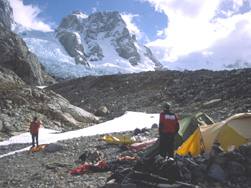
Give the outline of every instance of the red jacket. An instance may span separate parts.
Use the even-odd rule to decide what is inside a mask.
[[[32,121],[30,124],[30,133],[38,133],[39,131],[40,123],[37,119],[37,121]]]
[[[178,116],[173,113],[169,112],[165,112],[164,114],[164,112],[160,114],[159,132],[159,134],[168,132],[172,132],[174,133],[178,131],[179,129],[179,120]]]

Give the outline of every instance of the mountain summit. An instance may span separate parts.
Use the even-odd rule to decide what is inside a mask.
[[[154,68],[161,68],[162,66],[153,56],[150,50],[146,47],[137,43],[135,36],[131,36],[126,26],[126,24],[118,11],[107,12],[107,11],[92,14],[87,17],[80,11],[75,11],[63,19],[60,25],[56,30],[56,35],[60,42],[71,56],[75,58],[76,63],[78,63],[89,66],[93,63],[101,64],[101,62],[116,64],[118,64],[117,60],[120,59],[119,62],[125,61],[130,63],[130,65],[134,67],[141,66],[145,68],[149,67]]]
[[[95,13],[88,16],[80,11],[73,11],[72,13],[63,18],[59,26],[52,32],[45,32],[33,30],[30,30],[19,25],[13,31],[22,37],[31,51],[32,52],[37,55],[46,72],[47,72],[56,79],[66,79],[91,75],[106,75],[122,73],[132,73],[146,71],[152,71],[162,69],[163,65],[155,58],[150,50],[145,46],[138,43],[135,36],[130,34],[125,22],[118,11],[107,11]]]

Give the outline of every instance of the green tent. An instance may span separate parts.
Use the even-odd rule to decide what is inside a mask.
[[[179,147],[194,133],[198,126],[203,125],[210,125],[216,123],[214,120],[205,114],[200,112],[193,114],[190,116],[183,119],[179,121],[180,123],[180,128],[178,133],[175,137],[175,141],[174,145],[175,151]],[[159,152],[159,138],[152,146],[146,149],[145,154],[148,157],[152,157],[158,154]]]

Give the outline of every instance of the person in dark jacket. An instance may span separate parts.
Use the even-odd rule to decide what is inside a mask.
[[[40,120],[39,122],[36,116],[35,118],[34,116],[33,121],[30,122],[30,131],[32,138],[32,146],[35,147],[35,140],[38,148],[39,143],[38,145],[38,136],[40,124]]]
[[[160,145],[159,148],[159,153],[164,159],[168,154],[168,158],[173,158],[174,156],[174,138],[177,133],[178,133],[179,129],[179,119],[177,115],[171,112],[171,104],[167,102],[165,102],[163,106],[163,112],[160,113],[159,126]]]

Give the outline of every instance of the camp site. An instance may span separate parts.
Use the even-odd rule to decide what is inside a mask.
[[[232,116],[221,122],[216,122],[206,114],[199,112],[180,120],[180,129],[175,139],[175,154],[174,158],[165,159],[158,154],[159,141],[158,134],[158,127],[155,123],[159,115],[129,112],[123,116],[112,121],[129,121],[132,117],[149,116],[147,127],[135,127],[132,131],[126,130],[116,132],[112,132],[113,128],[113,122],[107,122],[102,125],[105,127],[110,127],[111,130],[106,129],[106,133],[94,136],[90,137],[86,129],[86,137],[78,137],[84,133],[71,132],[62,133],[43,130],[46,142],[42,141],[40,147],[26,147],[17,151],[10,152],[0,156],[3,159],[11,158],[17,155],[24,158],[23,160],[38,158],[42,163],[43,172],[58,174],[73,180],[68,181],[68,185],[83,178],[92,177],[104,177],[106,182],[102,187],[209,187],[232,187],[237,182],[232,182],[233,177],[239,180],[238,184],[248,187],[248,183],[250,175],[251,143],[250,145],[251,133],[251,113],[242,113]],[[24,134],[12,138],[8,142],[21,142],[25,147],[28,135]],[[92,142],[89,149],[77,149],[81,143],[89,143]],[[100,126],[89,127],[91,133],[95,129],[100,130]],[[7,142],[2,142],[1,145],[8,145]],[[72,157],[67,156],[70,152]],[[49,136],[52,140],[48,141]],[[86,139],[85,142],[81,139]]]

